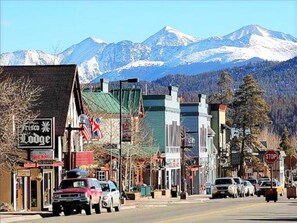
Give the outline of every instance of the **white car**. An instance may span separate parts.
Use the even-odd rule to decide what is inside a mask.
[[[245,196],[254,196],[255,192],[255,187],[250,183],[252,182],[246,181],[243,182],[244,187],[242,188],[244,188],[244,192]]]
[[[113,181],[99,181],[101,187],[103,192],[102,207],[107,209],[107,212],[112,212],[114,208],[116,212],[120,211],[121,203],[120,197],[120,193],[117,187]]]

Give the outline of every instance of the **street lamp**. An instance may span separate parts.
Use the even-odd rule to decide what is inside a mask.
[[[186,145],[186,136],[187,132],[189,134],[194,133],[198,133],[198,131],[186,131],[184,127],[181,131],[181,179],[181,193],[180,195],[181,199],[186,199],[186,192],[187,188],[186,181],[186,168],[185,153],[185,149],[188,148],[193,148],[193,144],[189,145]],[[199,164],[199,159],[198,161],[198,166]],[[194,141],[191,142],[194,143]],[[199,189],[199,184],[198,187]]]
[[[138,78],[131,78],[133,79],[120,80],[120,91],[119,95],[120,107],[120,120],[119,124],[120,129],[119,140],[119,181],[118,179],[119,185],[119,190],[122,197],[122,190],[123,192],[122,183],[122,83],[125,82],[131,83],[135,83],[139,81]]]

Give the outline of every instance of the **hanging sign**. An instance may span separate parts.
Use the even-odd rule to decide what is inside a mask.
[[[19,128],[18,141],[18,148],[23,149],[38,149],[53,148],[54,146],[54,118],[38,118],[34,120],[34,121],[22,126]]]

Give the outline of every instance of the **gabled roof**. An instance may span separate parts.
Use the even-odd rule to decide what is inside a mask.
[[[122,103],[125,108],[132,113],[133,116],[138,115],[143,115],[143,109],[142,98],[141,89],[122,89]],[[119,101],[120,99],[120,90],[118,89],[113,89],[109,92]]]
[[[78,73],[76,65],[38,65],[34,66],[1,66],[2,72],[0,76],[0,81],[3,81],[9,77],[13,79],[27,78],[31,80],[33,85],[43,88],[39,98],[38,105],[33,108],[34,112],[38,112],[40,117],[55,117],[56,135],[64,135],[66,123],[70,102],[71,94],[74,93],[74,98],[76,103],[78,115],[83,113],[82,101],[81,97]]]
[[[101,113],[110,114],[119,114],[120,110],[120,106],[119,102],[111,93],[99,92],[83,92],[82,95],[83,100],[86,105],[91,112],[99,114]],[[122,108],[122,112],[123,114],[127,114],[129,113],[127,109],[123,106]]]

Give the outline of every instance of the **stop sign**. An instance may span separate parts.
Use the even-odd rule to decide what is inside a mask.
[[[264,158],[267,164],[273,164],[278,158],[278,153],[274,150],[267,150],[265,153]]]

